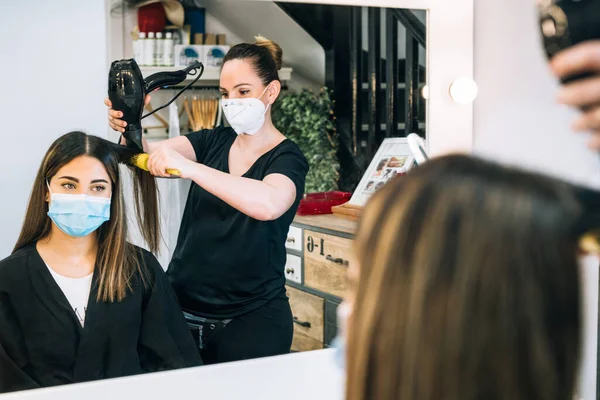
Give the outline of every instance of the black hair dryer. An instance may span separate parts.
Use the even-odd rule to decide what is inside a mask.
[[[550,60],[557,53],[567,48],[587,40],[600,39],[600,0],[536,0],[540,16],[540,24],[545,52]],[[563,80],[563,82],[576,80],[589,76],[589,74],[576,75]]]
[[[134,59],[114,61],[111,65],[108,83],[108,96],[114,109],[123,112],[122,120],[128,122],[123,135],[127,146],[139,152],[143,152],[141,120],[157,111],[166,107],[170,104],[182,93],[198,80],[204,71],[203,63],[196,61],[186,68],[178,71],[160,72],[151,75],[144,79],[141,70]],[[144,102],[147,94],[156,90],[179,84],[185,80],[188,75],[196,75],[195,79],[178,93],[166,104],[143,116]]]

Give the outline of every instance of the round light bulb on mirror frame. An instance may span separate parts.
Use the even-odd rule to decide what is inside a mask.
[[[449,91],[450,97],[456,102],[460,104],[466,104],[470,103],[475,100],[478,92],[478,88],[476,83],[470,78],[466,77],[462,77],[455,79],[450,86]]]
[[[421,92],[422,96],[425,100],[428,100],[429,98],[429,87],[428,85],[424,85]]]

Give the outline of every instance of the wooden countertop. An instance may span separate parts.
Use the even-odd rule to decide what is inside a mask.
[[[294,219],[294,223],[335,231],[341,232],[354,235],[356,233],[358,225],[358,220],[333,214],[321,214],[323,215],[303,216],[296,215]]]

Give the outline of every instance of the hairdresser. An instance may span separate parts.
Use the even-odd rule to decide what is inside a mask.
[[[551,66],[553,73],[560,78],[566,78],[584,73],[591,74],[591,77],[573,81],[562,86],[558,94],[558,101],[563,104],[581,108],[583,111],[574,122],[573,129],[581,132],[585,131],[593,133],[589,146],[594,149],[600,150],[600,40],[583,42],[560,52],[552,59]]]
[[[192,181],[175,250],[167,272],[190,328],[206,364],[225,362],[282,354],[290,352],[293,330],[293,320],[285,288],[285,239],[303,193],[308,164],[300,149],[274,127],[271,117],[271,107],[280,94],[281,88],[278,72],[282,64],[282,49],[272,41],[259,37],[254,44],[243,43],[232,47],[225,57],[220,77],[223,112],[231,127],[218,127],[154,143],[144,143],[145,151],[150,154],[148,167],[153,175],[164,177],[166,168],[180,169],[181,177]],[[123,132],[125,125],[120,111],[109,109],[110,126],[115,130]]]

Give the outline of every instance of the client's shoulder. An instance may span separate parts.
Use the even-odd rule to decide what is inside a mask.
[[[128,244],[129,251],[133,252],[139,263],[141,268],[144,273],[148,273],[152,276],[158,271],[164,271],[158,260],[156,258],[151,252],[139,246],[129,243]]]
[[[27,264],[31,253],[35,248],[33,244],[22,248],[12,253],[12,254],[0,261],[0,282],[4,281],[6,282],[8,278],[18,276],[25,273]]]

